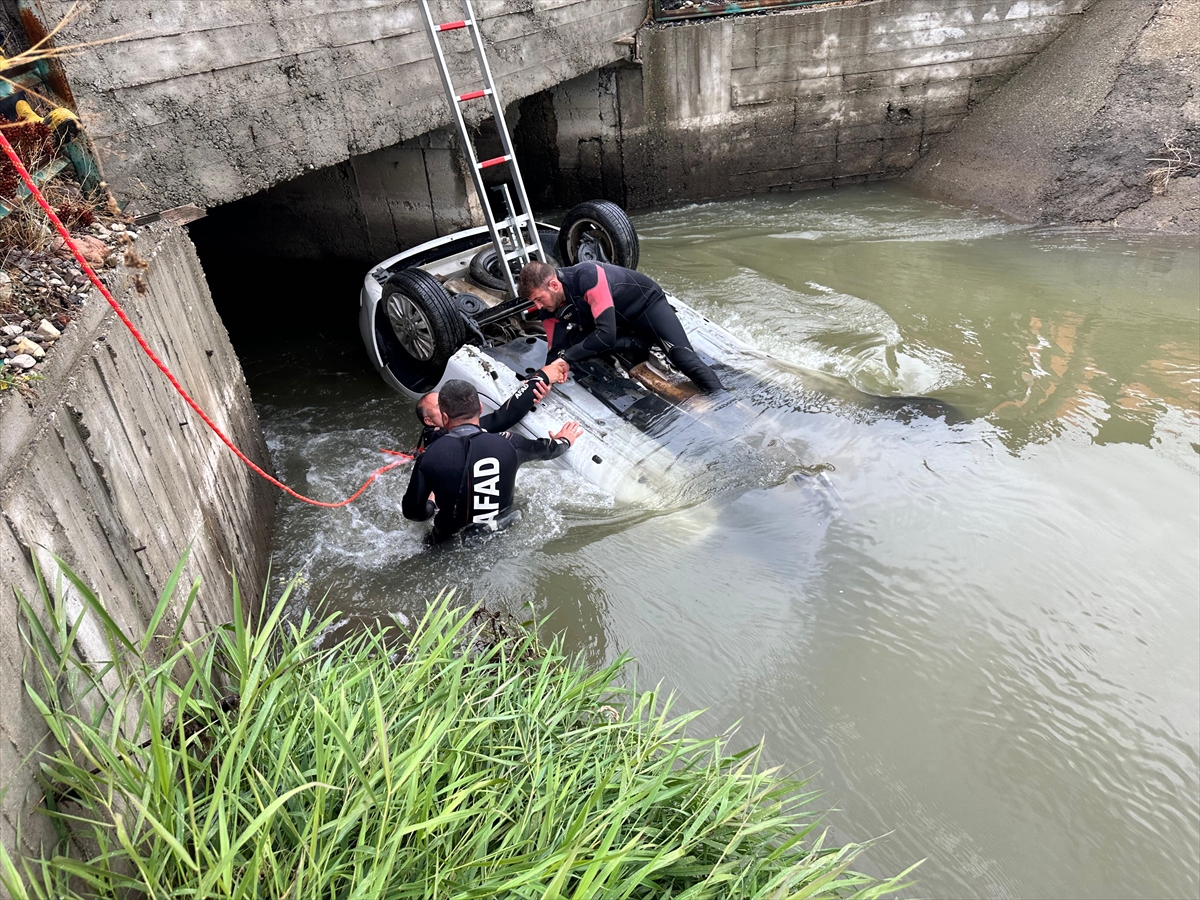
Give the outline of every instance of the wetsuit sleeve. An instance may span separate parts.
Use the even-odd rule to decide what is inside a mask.
[[[585,336],[583,340],[563,352],[561,356],[569,362],[581,361],[611,350],[615,345],[617,333],[615,310],[611,306],[597,317],[595,330]]]
[[[532,410],[535,404],[534,381],[546,381],[544,374],[538,373],[523,384],[521,388],[496,410],[481,417],[479,424],[484,431],[491,433],[499,433],[507,430],[514,426],[528,413]]]
[[[507,433],[503,436],[510,442],[516,452],[519,464],[531,461],[555,459],[565,454],[572,444],[564,438],[553,439],[549,438],[537,439],[530,439],[515,434]]]
[[[437,509],[435,504],[428,499],[430,490],[426,483],[422,468],[423,457],[419,457],[414,463],[408,487],[402,501],[402,513],[405,518],[418,521],[425,521],[434,515]]]
[[[567,348],[567,344],[570,334],[567,328],[557,317],[551,316],[543,320],[543,325],[546,331],[548,348],[547,355],[547,361],[553,360],[563,355]]]
[[[610,350],[614,347],[617,336],[616,314],[610,287],[604,269],[598,265],[593,265],[595,283],[585,288],[583,297],[591,312],[595,325],[594,329],[579,342],[561,354],[569,362],[580,361]]]

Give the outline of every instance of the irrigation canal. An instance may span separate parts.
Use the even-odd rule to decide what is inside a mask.
[[[274,566],[277,579],[304,572],[300,601],[361,614],[413,614],[440,589],[549,620],[574,649],[597,663],[626,651],[639,659],[639,683],[676,692],[678,709],[708,708],[695,729],[718,731],[740,722],[739,746],[765,738],[768,760],[810,775],[837,841],[885,836],[867,856],[869,868],[894,872],[925,856],[918,893],[935,897],[1196,896],[1200,820],[1200,411],[1200,257],[1193,243],[1075,230],[1036,230],[928,202],[892,185],[695,205],[633,216],[643,242],[641,267],[686,301],[783,361],[742,399],[780,442],[762,467],[736,467],[697,493],[669,494],[657,510],[623,508],[550,466],[523,469],[518,487],[525,513],[518,526],[475,551],[425,552],[420,527],[398,513],[407,476],[397,472],[349,508],[327,511],[282,501]],[[309,495],[340,499],[381,463],[376,447],[411,447],[418,429],[408,401],[389,392],[369,369],[351,312],[234,333],[281,478]],[[907,424],[831,404],[823,411],[796,411],[792,364],[818,369],[869,392],[935,394],[968,414],[962,425],[924,419]],[[835,497],[779,466],[781,445],[797,465],[830,464]],[[356,273],[335,285],[325,310],[352,309]],[[236,307],[238,288],[217,286],[218,304]]]

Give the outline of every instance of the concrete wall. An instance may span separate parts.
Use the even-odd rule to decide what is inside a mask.
[[[229,202],[318,169],[326,168],[444,127],[452,121],[415,0],[91,0],[57,38],[59,44],[114,40],[67,56],[63,64],[77,104],[116,195],[143,213],[192,202],[205,208]],[[645,16],[647,0],[475,0],[474,6],[489,48],[489,61],[502,97],[509,102],[618,60],[629,51],[613,41],[634,31]],[[73,5],[72,0],[27,0],[43,23],[56,23]],[[473,53],[456,53],[450,59],[461,90],[473,89]],[[461,3],[435,0],[442,21],[462,18]],[[446,50],[471,47],[464,30],[444,36]],[[485,101],[474,101],[467,109],[485,111]]]
[[[1200,56],[1196,52],[1200,21],[1200,0],[1099,0],[1070,31],[979,108],[959,129],[941,139],[911,175],[915,185],[956,202],[981,204],[1029,221],[1112,222],[1131,228],[1196,233],[1200,228],[1200,181],[1193,167],[1165,185],[1152,181],[1151,172],[1176,153],[1200,162]]]
[[[9,394],[0,408],[0,596],[0,768],[7,791],[0,807],[0,840],[13,850],[15,819],[23,816],[24,851],[49,837],[44,819],[29,814],[40,795],[29,768],[20,763],[47,735],[39,715],[25,695],[14,585],[36,604],[37,587],[30,561],[35,554],[44,572],[56,572],[49,553],[62,557],[102,596],[110,615],[140,638],[161,589],[187,545],[193,547],[182,584],[202,577],[203,587],[185,634],[232,619],[230,571],[235,567],[245,595],[260,596],[265,580],[277,490],[249,472],[186,406],[95,292],[53,349],[44,381],[36,383],[36,401]],[[269,459],[238,361],[212,304],[194,249],[183,229],[149,230],[138,240],[137,251],[150,262],[147,295],[126,288],[113,291],[150,344],[217,424],[259,464],[269,469]],[[84,630],[82,644],[93,659],[108,657],[96,631]]]
[[[855,5],[805,9],[642,28],[637,37],[638,66],[618,66],[562,84],[521,106],[549,124],[522,135],[522,151],[545,141],[554,148],[548,176],[535,186],[542,197],[549,182],[560,184],[555,200],[562,206],[601,192],[631,208],[685,199],[730,197],[761,191],[827,186],[892,177],[914,165],[936,136],[949,132],[973,108],[1052,42],[1093,0],[878,0]]]
[[[927,153],[932,144],[1066,29],[1093,0],[882,0],[640,28],[635,46],[616,42],[638,29],[646,8],[644,0],[481,0],[476,4],[536,209],[602,196],[634,208],[669,202],[851,183],[900,175]],[[117,194],[142,211],[187,202],[228,205],[207,222],[234,247],[254,246],[263,256],[379,260],[408,245],[479,222],[478,201],[469,189],[415,0],[344,0],[340,3],[238,0],[196,4],[178,0],[97,0],[65,31],[62,41],[123,38],[67,58],[66,71]],[[47,22],[67,10],[66,0],[37,0]],[[443,0],[442,18],[458,17],[459,4]],[[456,71],[472,59],[459,55]]]

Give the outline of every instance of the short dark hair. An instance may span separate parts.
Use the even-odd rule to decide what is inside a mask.
[[[477,391],[471,384],[463,380],[453,379],[442,385],[439,392],[439,406],[443,414],[451,421],[476,416],[480,410],[480,403]]]
[[[544,287],[548,281],[556,275],[556,270],[553,266],[533,259],[523,267],[520,273],[518,285],[518,295],[527,298],[529,291]]]
[[[430,391],[422,395],[417,401],[415,408],[415,413],[418,420],[423,426],[425,423],[425,408],[428,404],[429,398],[438,392]]]

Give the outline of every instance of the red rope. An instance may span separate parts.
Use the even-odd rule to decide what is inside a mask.
[[[96,274],[61,221],[49,205],[4,134],[0,130],[0,145],[20,175],[27,188],[46,214],[91,281],[104,297],[144,351],[190,407],[230,450],[254,472],[296,499],[318,507],[335,508],[347,505],[357,499],[378,476],[413,459],[411,455],[388,450],[383,451],[403,458],[377,469],[354,494],[342,501],[333,503],[315,500],[298,493],[269,474],[245,455],[204,412],[180,384],[173,374],[154,352],[122,308]]]

